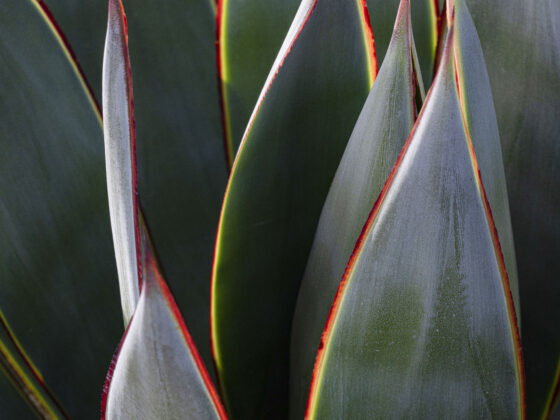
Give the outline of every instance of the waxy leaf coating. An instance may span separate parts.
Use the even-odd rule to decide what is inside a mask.
[[[212,332],[214,356],[226,405],[233,419],[286,418],[288,405],[288,360],[291,323],[298,289],[322,206],[351,130],[371,86],[376,70],[372,40],[362,3],[354,0],[304,0],[301,5],[271,70],[247,128],[233,167],[224,201],[217,238],[212,290]]]
[[[518,331],[506,273],[494,226],[459,103],[452,50],[453,32],[451,28],[438,75],[411,135],[370,215],[348,265],[327,322],[315,368],[307,414],[308,418],[452,418],[524,418],[523,376]]]
[[[322,332],[342,275],[364,223],[412,128],[416,112],[415,108],[411,44],[410,5],[408,0],[402,0],[389,49],[349,140],[326,199],[300,289],[293,324],[290,361],[291,418],[301,418],[304,414],[314,363]]]

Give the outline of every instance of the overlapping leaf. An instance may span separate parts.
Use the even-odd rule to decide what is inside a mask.
[[[560,363],[560,334],[557,320],[560,319],[560,284],[557,280],[560,269],[560,170],[560,121],[558,117],[560,105],[560,34],[557,29],[560,18],[560,2],[553,0],[532,1],[466,0],[481,40],[495,103],[511,209],[511,216],[519,275],[523,345],[527,376],[528,410],[529,418],[541,418],[549,409],[557,370]]]
[[[271,70],[247,129],[235,161],[224,202],[217,239],[212,292],[212,333],[215,358],[227,406],[234,418],[285,418],[287,414],[287,372],[291,321],[297,293],[321,209],[333,176],[353,126],[373,81],[375,69],[372,40],[361,3],[351,0],[304,0],[301,5]]]
[[[102,130],[89,98],[51,22],[46,19],[39,3],[31,0],[22,1],[10,0],[0,4],[0,78],[2,82],[2,98],[0,102],[0,141],[3,147],[0,162],[0,279],[0,307],[14,335],[64,408],[73,417],[86,419],[95,417],[99,404],[99,393],[105,370],[122,330],[115,265],[110,232],[104,164]],[[20,402],[2,398],[2,411],[12,413]],[[18,416],[15,411],[6,418]]]
[[[452,49],[453,30],[450,30],[441,68],[413,131],[371,212],[342,280],[326,326],[315,368],[307,414],[308,418],[368,418],[374,417],[449,418],[524,418],[523,375],[519,337],[506,271],[493,221],[459,103]]]
[[[416,113],[414,95],[415,91],[412,58],[412,34],[410,20],[410,5],[408,0],[401,3],[390,46],[382,66],[363,108],[349,140],[325,202],[301,286],[293,322],[290,364],[291,418],[302,418],[304,414],[315,358],[323,329],[339,283],[364,223],[411,130]]]
[[[210,0],[194,0],[186,3],[181,0],[146,0],[141,2],[123,1],[127,15],[131,63],[134,76],[134,106],[137,138],[138,188],[142,208],[150,227],[150,232],[157,248],[159,261],[206,365],[212,364],[208,327],[209,294],[213,249],[220,208],[226,183],[226,164],[221,129],[215,50],[215,14]],[[65,31],[88,75],[92,75],[92,84],[97,92],[100,78],[107,10],[106,1],[76,2],[72,0],[49,0],[49,5]]]
[[[217,20],[217,49],[222,98],[222,107],[226,152],[229,165],[231,166],[248,121],[264,82],[299,5],[299,0],[270,0],[265,2],[260,0],[222,0],[219,5]]]
[[[195,420],[216,419],[226,419],[226,415],[173,298],[158,269],[150,246],[144,237],[143,256],[143,287],[138,305],[109,372],[103,396],[102,419],[191,419]]]
[[[411,2],[411,14],[414,39],[418,53],[421,71],[426,86],[429,86],[433,70],[433,63],[437,38],[436,29],[436,13],[433,0],[417,0]],[[367,0],[367,4],[371,21],[372,29],[374,34],[377,59],[380,64],[383,62],[387,50],[392,37],[393,25],[399,4],[399,0]]]

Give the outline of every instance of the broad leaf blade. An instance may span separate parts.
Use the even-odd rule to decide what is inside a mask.
[[[519,278],[523,345],[527,378],[528,413],[530,418],[541,418],[551,409],[547,404],[555,386],[555,373],[560,361],[560,335],[558,321],[560,317],[560,284],[557,280],[560,269],[560,175],[560,121],[557,116],[560,105],[560,35],[557,29],[560,18],[560,2],[553,0],[530,1],[468,0],[467,2],[479,35],[491,83],[496,109],[509,196]]]
[[[287,417],[288,363],[290,328],[297,293],[321,209],[331,181],[355,121],[375,75],[372,41],[360,2],[331,0],[306,1],[302,4],[271,70],[245,134],[234,164],[222,211],[216,246],[212,295],[212,333],[215,359],[227,406],[234,418],[283,418]]]
[[[494,227],[461,113],[455,81],[451,29],[439,74],[413,131],[368,219],[342,281],[326,327],[316,364],[308,412],[310,418],[410,417],[415,418],[522,418],[524,405],[521,357],[513,305]]]
[[[411,52],[410,3],[404,0],[401,4],[392,39],[385,59],[352,133],[325,202],[299,293],[293,324],[290,362],[291,418],[303,418],[316,355],[322,332],[342,275],[364,223],[414,124],[415,110]]]
[[[109,0],[107,33],[103,65],[103,103],[105,150],[109,207],[120,290],[121,302],[125,326],[128,324],[138,301],[141,278],[138,219],[135,130],[132,89],[132,77],[128,52],[128,42],[126,30],[126,18],[120,0]]]
[[[145,238],[143,250],[144,281],[140,298],[136,310],[119,348],[114,364],[109,372],[103,398],[102,419],[153,419],[157,418],[202,420],[209,419],[226,419],[226,415],[173,298],[160,273],[149,245]]]
[[[216,232],[226,181],[227,166],[224,155],[218,91],[215,49],[215,16],[209,0],[193,0],[186,3],[182,0],[144,0],[140,3],[124,0],[127,17],[131,63],[134,74],[134,110],[136,123],[138,171],[138,190],[142,208],[150,227],[150,232],[157,248],[158,260],[206,365],[211,365],[209,330],[209,295],[212,260]],[[101,67],[107,12],[106,1],[49,0],[50,7],[68,36],[87,75],[91,77],[95,92],[100,92]]]
[[[108,210],[104,163],[102,130],[84,86],[67,57],[67,53],[52,22],[46,19],[40,4],[34,1],[6,1],[0,5],[0,78],[2,82],[2,100],[0,104],[0,140],[3,152],[0,161],[0,276],[2,283],[0,290],[0,307],[13,332],[57,398],[72,417],[88,419],[95,416],[105,370],[122,330]]]
[[[226,151],[229,165],[231,166],[248,121],[264,82],[299,5],[300,0],[275,0],[271,1],[251,0],[222,0],[219,5],[217,20],[217,53],[222,97],[224,130]]]

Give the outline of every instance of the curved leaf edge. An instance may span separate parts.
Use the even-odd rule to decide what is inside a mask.
[[[332,331],[353,270],[369,233],[374,225],[381,207],[405,156],[425,108],[423,106],[409,136],[398,157],[375,203],[359,236],[344,273],[330,310],[318,349],[315,366],[313,371],[306,412],[305,419],[313,418],[313,414],[316,405],[322,371]],[[516,315],[508,278],[497,232],[482,181],[472,143],[467,128],[463,110],[460,106],[461,115],[466,136],[476,185],[483,205],[500,274],[512,335],[518,381],[518,393],[520,402],[519,411],[520,419],[526,419],[526,409],[525,378],[521,342]],[[454,34],[453,27],[453,10],[450,14],[450,22],[444,49],[440,63],[445,61],[448,55],[452,55]],[[424,103],[428,103],[436,80],[435,76],[433,85],[428,92]],[[453,61],[457,91],[459,91],[456,67]],[[438,78],[444,70],[442,66],[438,66],[436,75]]]
[[[60,47],[73,69],[91,105],[100,124],[102,124],[102,112],[101,107],[81,66],[74,52],[68,39],[57,22],[53,14],[49,9],[44,0],[27,0],[32,3],[49,27],[60,46]]]
[[[227,415],[218,393],[203,362],[172,294],[167,284],[161,274],[161,269],[158,262],[154,247],[149,235],[149,228],[142,217],[140,223],[143,247],[142,251],[143,259],[143,268],[149,266],[153,267],[157,284],[163,295],[179,328],[184,339],[185,343],[191,354],[198,372],[215,407],[217,414],[221,420],[227,420]],[[128,334],[131,325],[134,318],[133,314],[119,343],[112,358],[106,377],[102,392],[101,405],[101,420],[106,420],[106,413],[108,398],[110,387],[121,350]]]
[[[215,303],[216,295],[215,290],[217,262],[219,258],[219,251],[221,240],[222,223],[224,219],[224,211],[228,203],[230,188],[240,156],[244,149],[246,139],[251,129],[252,125],[269,90],[284,62],[315,9],[318,0],[303,0],[299,7],[288,33],[274,62],[261,92],[242,139],[232,165],[231,171],[225,191],[217,230],[213,261],[210,292],[211,296],[210,303],[211,350],[218,379],[221,366],[221,360],[216,330],[215,315],[216,307]],[[369,14],[365,0],[355,0],[358,6],[366,50],[369,54],[367,63],[370,77],[370,89],[378,72],[373,35],[369,18]],[[217,17],[218,21],[217,31],[224,32],[220,23],[224,18],[223,8],[225,0],[219,0]],[[218,60],[221,64],[221,71],[224,72],[224,68],[221,53],[223,49],[217,51]],[[227,396],[223,393],[226,405],[228,406]],[[220,378],[218,380],[219,386],[223,390]],[[219,76],[222,78],[224,73]]]
[[[234,151],[227,92],[225,86],[229,78],[227,68],[227,43],[225,37],[229,0],[218,0],[216,15],[216,58],[221,116],[225,155],[228,169],[232,172],[236,156],[240,152],[248,132],[264,98],[276,75],[314,10],[318,0],[303,0],[294,18],[294,22],[306,6],[309,8],[300,26],[288,45],[288,40],[292,31],[292,25],[290,28],[277,57],[267,78],[254,110],[240,144],[238,152]],[[356,1],[362,27],[363,40],[368,56],[368,70],[370,87],[372,86],[378,71],[378,65],[375,47],[374,36],[366,0],[354,0]],[[283,59],[277,61],[281,54]]]
[[[109,38],[109,32],[114,21],[119,25],[119,30],[122,36],[121,41],[122,60],[124,61],[127,104],[128,108],[128,116],[130,143],[130,156],[131,160],[130,165],[132,177],[132,201],[134,230],[136,254],[136,264],[138,284],[138,290],[142,289],[142,263],[140,241],[139,212],[138,197],[138,190],[136,134],[135,125],[132,74],[128,44],[128,32],[126,15],[123,7],[122,0],[108,0],[108,6],[107,41]],[[104,62],[103,66],[105,67],[105,58],[107,50],[107,44],[106,42],[104,57]],[[104,131],[105,142],[107,142],[107,133]],[[111,209],[111,197],[109,197],[109,206]],[[103,87],[103,93],[105,96],[105,87]],[[136,304],[138,301],[138,294],[136,297]],[[124,314],[128,323],[127,314]],[[106,146],[106,154],[108,150]]]
[[[0,338],[0,368],[20,395],[26,402],[32,410],[43,417],[48,418],[69,418],[68,414],[64,408],[44,381],[42,374],[25,351],[10,326],[1,310],[0,311],[0,327],[2,334],[7,336],[7,343]]]
[[[10,326],[2,311],[0,309],[0,324],[4,332],[8,336],[9,344],[15,349],[16,355],[12,354],[5,343],[0,341],[0,363],[6,376],[20,395],[37,413],[43,416],[48,415],[53,418],[70,418],[66,411],[45,382],[40,371],[28,355]],[[99,103],[69,41],[55,17],[43,0],[28,0],[48,27],[71,67],[82,88],[98,122],[102,125],[102,111]],[[35,380],[41,389],[36,388],[32,383]],[[17,362],[18,358],[22,363]]]
[[[230,172],[231,170],[234,158],[233,147],[233,142],[231,130],[230,114],[227,106],[228,102],[227,91],[225,85],[228,79],[226,64],[226,42],[225,37],[226,29],[225,29],[227,13],[227,6],[228,0],[218,0],[216,8],[216,16],[215,47],[216,61],[218,80],[218,88],[221,116],[224,151],[227,167]]]
[[[542,420],[550,419],[555,409],[557,409],[560,405],[560,360],[559,358],[557,365],[556,371],[552,385],[551,390],[546,401],[545,409],[542,416]]]

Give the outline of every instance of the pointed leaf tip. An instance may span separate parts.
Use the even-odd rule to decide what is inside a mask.
[[[110,215],[118,274],[124,321],[126,326],[133,313],[138,299],[141,280],[137,193],[137,180],[135,130],[132,87],[132,79],[128,47],[126,20],[120,0],[108,0],[108,22],[103,64],[103,81],[102,94],[107,181]]]
[[[346,417],[353,418],[396,416],[422,418],[438,416],[523,418],[522,375],[515,335],[516,325],[510,320],[510,307],[486,211],[482,186],[475,167],[459,103],[452,50],[453,28],[450,27],[438,75],[413,130],[368,218],[345,272],[327,322],[315,367],[306,418]]]
[[[408,0],[402,0],[390,44],[381,67],[352,132],[325,201],[299,292],[292,327],[290,363],[290,417],[296,419],[304,416],[315,359],[327,316],[346,265],[372,205],[379,194],[413,126],[415,113],[412,57],[411,32]]]
[[[203,364],[172,295],[160,273],[148,238],[142,234],[142,249],[144,273],[144,283],[138,304],[108,375],[105,388],[102,419],[136,418],[141,419],[163,418],[212,419],[226,420],[227,416],[216,391]]]

